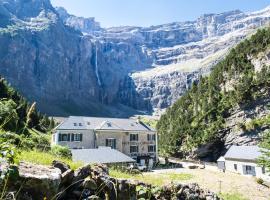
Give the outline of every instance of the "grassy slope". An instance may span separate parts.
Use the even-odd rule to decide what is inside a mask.
[[[114,177],[115,178],[122,178],[136,180],[144,182],[150,184],[158,186],[162,186],[166,184],[168,184],[172,182],[180,182],[182,181],[191,179],[193,177],[191,174],[183,173],[163,173],[161,174],[147,173],[135,175],[130,175],[132,174],[127,173],[112,169],[110,169],[110,176]]]
[[[58,160],[64,162],[69,165],[72,169],[76,169],[82,166],[84,164],[77,162],[73,162],[69,159],[67,159],[61,158],[46,152],[36,151],[38,150],[27,151],[23,150],[18,153],[17,160],[21,161],[28,162],[36,164],[47,165],[51,165],[54,160]]]

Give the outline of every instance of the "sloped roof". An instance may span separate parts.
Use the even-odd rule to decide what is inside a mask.
[[[260,152],[260,148],[257,146],[231,146],[231,147],[227,152],[224,157],[226,158],[224,159],[231,159],[246,160],[255,161],[263,154]]]
[[[94,130],[112,130],[131,131],[156,131],[142,122],[135,119],[131,119],[111,118],[107,118],[89,117],[75,116],[71,116],[68,118],[58,126],[57,125],[56,130],[81,130],[85,129]]]
[[[96,149],[77,149],[71,150],[72,152],[72,160],[76,162],[82,162],[86,164],[92,164],[96,163],[101,164],[120,163],[128,163],[135,162],[135,160],[124,154],[114,149],[112,149],[109,147],[100,147]]]
[[[123,129],[114,123],[110,121],[106,121],[108,120],[104,121],[103,121],[101,124],[94,129],[98,130],[123,130]]]

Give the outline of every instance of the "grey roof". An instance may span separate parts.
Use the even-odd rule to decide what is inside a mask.
[[[254,161],[259,158],[262,154],[260,151],[260,148],[257,146],[231,146],[231,147],[227,152],[224,157],[226,158],[224,159],[232,159],[247,160]]]
[[[128,163],[135,162],[135,160],[134,160],[128,156],[114,149],[112,149],[109,147],[100,147],[96,149],[77,149],[71,150],[72,152],[72,160],[76,162],[77,161],[82,162],[86,164],[100,163],[104,164],[117,163]]]
[[[156,131],[142,122],[135,119],[130,119],[110,118],[86,117],[78,116],[71,116],[68,118],[58,126],[57,125],[56,130],[76,130],[80,129],[99,130],[112,130],[131,131]]]

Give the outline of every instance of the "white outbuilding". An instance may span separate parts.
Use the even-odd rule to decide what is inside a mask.
[[[223,171],[227,171],[241,174],[242,175],[253,176],[259,178],[261,178],[267,181],[270,181],[270,177],[268,172],[267,174],[266,171],[265,167],[260,166],[257,164],[257,160],[261,155],[262,157],[261,149],[257,146],[232,146],[223,157],[221,157],[217,160],[218,168]]]

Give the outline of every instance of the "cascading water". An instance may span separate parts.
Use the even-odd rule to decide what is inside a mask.
[[[98,64],[98,47],[96,43],[96,47],[95,50],[96,48],[95,57],[95,73],[98,81],[98,85],[101,86],[101,83],[99,75]]]

